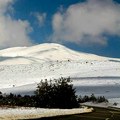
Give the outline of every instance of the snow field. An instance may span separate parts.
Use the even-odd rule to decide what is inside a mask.
[[[97,61],[89,61],[88,63],[80,61],[76,62],[76,61],[67,62],[69,61],[56,62],[52,61],[54,62],[45,62],[40,64],[14,65],[1,65],[0,68],[0,85],[1,89],[4,88],[9,88],[26,85],[31,84],[39,83],[41,79],[46,79],[44,78],[51,79],[58,78],[62,76],[62,77],[66,77],[70,76],[75,84],[88,85],[97,85],[102,84],[100,85],[109,84],[120,84],[120,63],[107,61],[99,62],[97,64]],[[75,80],[74,82],[74,78],[80,80]],[[105,78],[107,78],[108,76],[109,80]],[[91,81],[91,80],[93,80],[92,84]],[[117,80],[116,82],[116,78],[118,78]],[[102,80],[99,79],[102,78]]]
[[[0,50],[0,91],[4,93],[10,93],[10,92],[19,94],[33,94],[33,93],[36,89],[37,84],[39,83],[41,79],[49,79],[47,80],[53,79],[51,80],[56,79],[62,77],[70,77],[73,81],[74,86],[78,87],[83,86],[85,86],[87,90],[90,86],[94,87],[95,86],[99,88],[99,86],[112,86],[110,92],[116,85],[119,89],[120,81],[120,59],[112,58],[97,56],[97,55],[80,52],[77,52],[69,49],[61,45],[52,43],[44,43],[46,44],[35,45],[37,46],[25,47],[20,47],[10,48],[2,50]],[[106,91],[102,91],[106,94],[110,93],[107,89]]]

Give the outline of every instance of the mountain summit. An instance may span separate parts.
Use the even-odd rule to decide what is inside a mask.
[[[53,43],[46,43],[42,44],[29,47],[17,47],[9,48],[2,50],[0,50],[0,55],[1,61],[0,59],[0,64],[25,64],[40,63],[46,61],[60,61],[71,60],[75,61],[82,60],[106,60],[107,58],[99,56],[92,54],[91,54],[80,52],[75,51],[68,48],[62,45]]]

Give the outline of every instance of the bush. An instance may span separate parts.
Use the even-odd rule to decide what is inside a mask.
[[[93,93],[90,97],[90,101],[95,102],[97,101],[97,99]]]
[[[98,104],[99,103],[104,102],[108,102],[108,100],[103,96],[99,96],[97,99]]]
[[[44,82],[42,81],[38,84],[37,89],[35,92],[36,97],[37,101],[36,106],[40,107],[55,108],[70,108],[79,107],[78,101],[77,100],[77,96],[75,94],[75,88],[74,90],[72,83],[71,85],[71,81],[70,78],[60,78],[60,79],[52,81],[47,81],[47,78]]]
[[[99,96],[97,97],[96,98],[94,94],[90,94],[92,95],[90,96],[85,95],[84,97],[80,96],[78,98],[79,103],[90,102],[95,102],[99,103],[104,102],[108,102],[108,100],[103,96]]]

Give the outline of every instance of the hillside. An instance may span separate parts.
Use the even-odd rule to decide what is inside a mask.
[[[92,54],[77,52],[58,44],[50,43],[44,43],[46,44],[42,44],[30,47],[19,47],[4,49],[5,50],[0,50],[0,91],[8,93],[10,92],[26,94],[31,94],[35,90],[37,85],[41,79],[46,79],[44,78],[51,79],[58,78],[62,76],[62,77],[66,77],[70,76],[72,79],[75,86],[96,86],[115,85],[119,85],[120,83],[120,60],[111,58],[103,57]]]
[[[1,65],[6,64],[4,65],[9,64],[9,65],[18,64],[28,64],[39,63],[47,61],[57,61],[55,60],[61,61],[70,60],[74,61],[79,60],[105,60],[108,58],[98,56],[93,54],[89,54],[80,52],[78,52],[71,50],[68,48],[59,44],[51,43],[46,43],[42,44],[30,47],[18,47],[10,48],[2,50],[0,50],[0,63]]]

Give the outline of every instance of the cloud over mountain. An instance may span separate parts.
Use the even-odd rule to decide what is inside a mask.
[[[63,12],[58,11],[58,12],[54,14],[52,23],[53,29],[52,41],[63,42],[71,42],[79,44],[96,44],[103,45],[103,46],[107,44],[107,39],[108,41],[107,35],[115,35],[120,36],[120,4],[113,2],[115,1],[109,0],[88,0],[85,2],[79,3],[69,6],[69,8]]]

